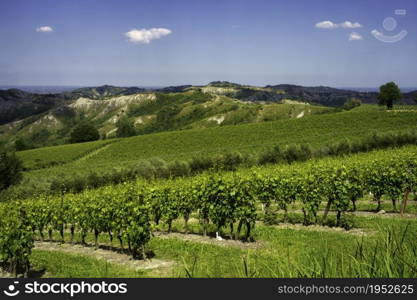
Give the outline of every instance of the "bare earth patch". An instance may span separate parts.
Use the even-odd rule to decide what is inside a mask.
[[[217,240],[216,238],[208,236],[205,237],[201,235],[195,234],[190,234],[171,232],[173,233],[157,232],[153,232],[156,237],[167,239],[168,238],[175,238],[186,241],[209,244],[227,247],[228,246],[237,247],[243,249],[256,249],[262,247],[262,243],[258,241],[256,242],[244,242],[236,240],[226,239],[223,236],[223,240]]]
[[[174,262],[165,260],[156,259],[140,260],[136,260],[126,254],[120,253],[113,251],[99,248],[97,249],[91,246],[85,246],[78,244],[68,244],[66,243],[62,244],[54,242],[41,242],[37,241],[35,244],[35,249],[50,251],[58,251],[67,253],[72,254],[88,256],[98,259],[104,260],[110,263],[121,265],[133,269],[137,271],[143,270],[147,270],[163,268],[169,268],[173,266]]]

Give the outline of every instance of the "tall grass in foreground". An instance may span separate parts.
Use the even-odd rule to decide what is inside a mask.
[[[297,259],[291,255],[289,251],[277,257],[262,257],[262,254],[248,250],[235,265],[235,269],[231,273],[236,274],[231,277],[254,278],[258,277],[267,278],[299,277],[304,278],[391,278],[417,278],[417,242],[415,238],[417,232],[411,230],[408,224],[400,228],[392,226],[385,228],[381,228],[377,238],[372,238],[365,236],[357,241],[353,251],[338,252],[330,251],[328,247],[318,252],[306,254],[301,259]],[[200,263],[196,257],[191,264],[183,260],[183,271],[177,276],[194,277],[222,277],[221,273],[217,274],[207,268],[207,264]]]
[[[415,221],[395,220],[381,218],[380,222],[372,218],[364,220],[363,225],[372,230],[362,238],[347,233],[306,231],[302,230],[280,229],[260,225],[255,232],[257,242],[259,247],[243,249],[237,247],[186,241],[175,238],[163,239],[155,237],[150,243],[156,258],[175,262],[172,269],[136,272],[129,269],[90,257],[53,251],[34,250],[31,256],[31,262],[35,270],[44,270],[45,274],[39,275],[49,277],[184,277],[188,278],[199,277],[211,278],[226,277],[258,278],[291,277],[324,278],[363,277],[361,278],[417,277],[417,244],[415,240],[417,229]],[[100,237],[100,243],[110,245],[109,237],[104,235]],[[86,238],[91,245],[94,241],[94,236],[91,232]],[[194,233],[199,224],[191,224]],[[53,239],[60,239],[57,232]]]

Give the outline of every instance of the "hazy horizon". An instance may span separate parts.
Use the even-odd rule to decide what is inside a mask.
[[[4,90],[16,88],[27,92],[43,94],[50,93],[60,93],[70,91],[81,88],[97,87],[109,84],[100,84],[96,86],[84,86],[62,85],[0,85],[0,90]],[[330,87],[338,89],[350,90],[362,92],[376,92],[380,89],[377,87],[336,87],[330,86]],[[132,85],[121,85],[118,87],[135,87],[149,89],[155,89],[167,87],[173,85],[163,86],[154,86]],[[401,91],[405,93],[417,91],[417,85],[413,87],[400,87]],[[209,83],[196,85],[205,85]],[[288,84],[287,82],[283,84]]]

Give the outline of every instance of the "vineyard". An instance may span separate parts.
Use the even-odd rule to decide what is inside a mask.
[[[17,152],[18,156],[22,158],[27,169],[32,169],[37,165],[49,166],[52,160],[61,163],[66,161],[65,167],[59,166],[28,172],[29,177],[42,177],[72,173],[85,173],[87,169],[100,171],[115,167],[135,165],[139,160],[157,157],[170,161],[178,159],[187,159],[193,156],[202,155],[212,155],[232,150],[244,153],[252,153],[277,144],[283,145],[307,143],[314,147],[322,146],[348,138],[353,140],[368,136],[375,131],[379,133],[415,129],[417,115],[413,112],[403,112],[399,113],[382,111],[375,106],[364,106],[351,111],[328,114],[307,116],[305,118],[229,126],[223,126],[219,128],[194,129],[190,130],[166,132],[133,137],[117,140],[98,155],[84,161],[83,167],[70,162],[78,156],[102,145],[105,141],[51,147]]]
[[[277,213],[284,214],[284,222],[297,204],[301,209],[301,221],[303,225],[329,225],[330,213],[335,215],[334,226],[351,229],[350,213],[366,195],[371,195],[379,211],[383,196],[392,201],[393,210],[399,209],[401,214],[407,212],[407,202],[417,188],[417,149],[411,146],[395,150],[379,151],[345,157],[341,159],[331,158],[313,162],[297,163],[286,166],[255,167],[234,172],[206,173],[194,177],[169,180],[130,182],[75,194],[68,193],[57,196],[40,196],[32,200],[9,202],[1,205],[0,264],[4,269],[15,273],[28,271],[30,254],[35,239],[52,240],[55,235],[62,243],[78,242],[85,244],[88,237],[93,237],[95,247],[99,247],[99,241],[105,234],[112,245],[117,240],[121,249],[126,249],[133,258],[147,258],[147,248],[152,249],[153,233],[163,230],[170,233],[178,222],[182,219],[182,229],[187,234],[193,226],[193,232],[205,236],[217,233],[232,240],[241,240],[249,244],[257,241],[253,233],[257,227],[276,223]],[[401,272],[416,277],[415,258],[410,257]],[[199,220],[197,229],[189,222],[195,219]]]
[[[95,150],[99,149],[104,146],[117,141],[117,139],[109,141],[104,140],[104,141],[89,142],[80,144],[74,144],[49,147],[42,148],[42,152],[36,149],[32,150],[28,150],[19,152],[19,156],[25,163],[25,168],[29,170],[33,170],[40,169],[71,162],[76,160],[82,157]]]
[[[350,111],[306,116],[302,118],[201,129],[165,132],[120,139],[112,139],[93,142],[43,148],[17,152],[17,156],[22,159],[25,170],[22,182],[5,193],[0,193],[0,199],[26,198],[39,193],[53,192],[64,183],[73,187],[67,188],[71,191],[82,191],[86,186],[97,187],[106,184],[115,184],[140,177],[153,177],[155,173],[164,173],[163,178],[172,173],[195,173],[193,169],[199,165],[208,166],[205,160],[212,160],[214,164],[218,164],[215,160],[220,157],[220,164],[225,160],[240,161],[242,166],[252,166],[258,163],[264,164],[271,160],[267,157],[259,159],[260,155],[277,146],[284,150],[286,146],[299,145],[307,146],[304,150],[319,152],[331,148],[343,153],[346,143],[359,144],[376,134],[387,137],[388,146],[398,146],[416,144],[412,141],[390,144],[389,134],[414,133],[417,115],[413,110],[387,112],[372,105],[363,105]],[[383,149],[382,145],[364,150]]]

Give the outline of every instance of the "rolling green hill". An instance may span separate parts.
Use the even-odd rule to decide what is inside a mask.
[[[32,169],[25,173],[25,177],[32,180],[46,182],[56,176],[80,174],[87,174],[92,171],[101,172],[110,171],[114,168],[128,167],[136,165],[140,160],[159,157],[169,161],[177,159],[188,159],[194,156],[210,156],[232,150],[237,150],[243,153],[255,153],[267,147],[279,144],[307,143],[314,147],[318,147],[347,138],[353,140],[368,136],[374,132],[392,132],[413,129],[417,129],[417,111],[388,112],[375,106],[365,105],[350,111],[328,114],[307,116],[303,118],[240,125],[167,132],[106,141],[112,144],[106,145],[103,141],[36,149],[16,153],[24,162],[25,168]],[[52,167],[48,167],[55,164],[61,164]],[[38,169],[43,166],[48,168]]]

